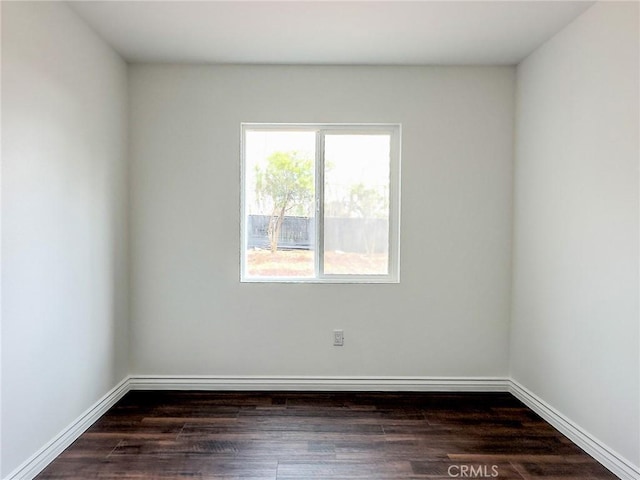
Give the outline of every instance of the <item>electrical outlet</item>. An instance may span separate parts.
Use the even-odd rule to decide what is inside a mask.
[[[344,344],[344,335],[343,330],[334,330],[333,333],[334,342],[333,345],[336,346],[343,346]]]

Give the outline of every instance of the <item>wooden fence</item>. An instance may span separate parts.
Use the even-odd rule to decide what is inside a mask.
[[[338,251],[361,253],[385,253],[388,249],[388,221],[384,219],[375,219],[328,217],[325,221],[324,241],[326,251],[340,250]],[[315,219],[307,217],[285,216],[281,229],[279,240],[278,249],[300,249],[309,250],[315,241]],[[270,216],[262,215],[249,215],[247,227],[247,248],[254,248],[269,249],[269,242],[267,232]]]

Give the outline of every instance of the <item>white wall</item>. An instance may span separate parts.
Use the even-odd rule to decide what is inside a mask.
[[[138,374],[449,376],[505,376],[507,372],[515,68],[475,67],[470,68],[164,66],[134,65],[130,68],[132,220],[132,372]],[[240,122],[399,122],[403,124],[401,284],[393,285],[239,284]],[[345,347],[332,347],[332,328],[345,328]]]
[[[607,2],[595,5],[518,66],[516,165],[515,173],[514,284],[510,364],[513,377],[581,427],[632,462],[640,466],[639,323],[638,296],[639,199],[638,180],[639,139],[638,80],[638,4]]]
[[[6,476],[121,380],[127,374],[127,281],[126,92],[127,85],[126,66],[64,3],[2,2],[2,371],[2,477]]]

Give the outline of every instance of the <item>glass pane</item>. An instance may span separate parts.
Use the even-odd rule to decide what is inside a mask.
[[[325,136],[324,211],[324,274],[371,275],[388,275],[389,224],[390,144],[390,135],[386,134],[350,135],[333,134]]]
[[[246,273],[248,277],[313,277],[315,273],[315,137],[315,132],[273,131],[247,130],[245,140],[245,227],[246,234],[245,255]]]

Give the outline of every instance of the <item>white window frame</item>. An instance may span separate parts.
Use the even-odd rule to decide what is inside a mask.
[[[240,282],[245,283],[400,283],[400,206],[401,124],[305,124],[273,123],[241,123],[241,153],[240,157],[241,177],[240,266]],[[316,132],[315,171],[315,199],[316,203],[315,226],[315,268],[314,277],[256,277],[247,275],[247,252],[246,245],[247,219],[245,202],[246,174],[245,144],[247,131],[293,131]],[[377,275],[347,274],[327,274],[323,273],[324,238],[324,137],[335,134],[353,135],[358,134],[388,134],[390,138],[389,224],[388,273]]]

